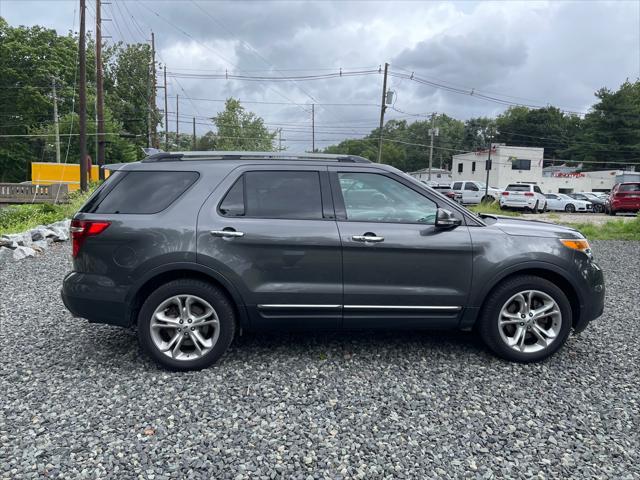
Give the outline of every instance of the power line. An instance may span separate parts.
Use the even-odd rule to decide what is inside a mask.
[[[166,23],[167,23],[187,37],[194,41],[213,53],[224,61],[228,64],[239,70],[241,70],[235,64],[227,59],[222,55],[214,49],[208,45],[200,41],[184,30],[151,8],[147,5],[143,3],[138,3],[138,5],[141,5]],[[289,97],[276,90],[271,88],[267,86],[269,88],[275,92],[275,93],[289,101],[293,101]],[[303,106],[299,106],[307,113]]]

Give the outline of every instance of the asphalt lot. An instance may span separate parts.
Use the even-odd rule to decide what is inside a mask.
[[[492,357],[469,333],[350,333],[246,335],[238,340],[220,365],[201,372],[169,373],[159,369],[139,352],[134,332],[75,320],[65,310],[58,296],[60,281],[69,267],[69,245],[55,245],[41,257],[0,266],[0,478],[7,478],[414,478],[640,478],[640,369],[638,341],[640,332],[640,242],[593,242],[594,251],[606,274],[608,287],[605,314],[549,361],[534,365],[509,364]]]

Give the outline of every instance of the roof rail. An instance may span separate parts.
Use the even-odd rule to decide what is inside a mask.
[[[371,163],[368,159],[358,156],[353,155],[331,154],[305,153],[273,152],[253,152],[231,151],[187,151],[185,152],[158,152],[148,156],[141,161],[145,163],[179,161],[212,160],[259,160],[326,161],[357,163]]]

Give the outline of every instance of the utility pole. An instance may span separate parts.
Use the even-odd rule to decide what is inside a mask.
[[[57,104],[56,81],[55,77],[52,77],[53,100],[54,114],[54,119],[55,134],[56,156],[56,162],[60,164],[61,158],[60,145],[59,126],[58,111]]]
[[[103,168],[105,161],[105,148],[104,125],[104,103],[102,53],[102,39],[101,24],[102,20],[101,13],[101,0],[96,0],[96,91],[96,101],[97,127],[96,131],[97,135],[97,163],[99,167],[99,180],[104,180],[104,172]]]
[[[431,128],[429,129],[430,141],[429,165],[428,172],[428,181],[431,181],[432,172],[433,156],[433,151],[434,137],[436,132],[435,127],[435,111],[431,117]]]
[[[157,81],[156,74],[155,47],[155,38],[153,30],[151,33],[151,57],[152,55],[151,72],[152,83],[151,96],[149,110],[152,116],[151,118],[152,122],[152,147],[157,148],[159,147],[157,134],[156,109]]]
[[[86,9],[85,0],[80,0],[80,21],[79,44],[79,131],[80,153],[80,185],[81,191],[85,192],[88,190],[87,177],[88,166],[87,161],[86,128],[87,119],[86,104],[86,54],[85,23],[85,11]]]
[[[492,134],[490,134],[489,139],[489,147],[488,158],[485,166],[486,172],[485,193],[483,198],[486,198],[488,195],[489,181],[489,177],[490,171],[492,167],[491,159],[492,143]]]
[[[192,146],[192,150],[195,151],[196,151],[197,148],[196,143],[196,120],[194,116],[193,118],[193,131]]]
[[[180,95],[176,94],[176,144],[178,144],[179,132],[179,96]]]
[[[383,127],[384,125],[384,116],[386,108],[387,83],[387,79],[388,69],[389,64],[385,63],[383,84],[381,104],[380,122],[379,129],[379,140],[378,155],[377,162],[380,163],[382,158]]]
[[[167,84],[167,80],[166,65],[163,66],[164,76],[164,103],[165,125],[165,151],[168,151],[168,100],[167,93],[168,89]]]
[[[315,152],[315,104],[312,103],[312,111],[311,109],[312,117],[312,153]]]

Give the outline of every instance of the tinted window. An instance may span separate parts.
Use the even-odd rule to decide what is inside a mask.
[[[530,187],[529,185],[521,184],[511,184],[507,186],[506,191],[521,192],[528,192],[530,191]]]
[[[546,194],[545,197],[549,199],[557,199],[558,197],[556,195],[552,194]]]
[[[517,159],[512,159],[512,169],[515,170],[530,170],[531,168],[531,160],[523,159],[519,159],[515,158]]]
[[[458,163],[458,173],[462,173],[463,171],[463,163]]]
[[[80,211],[83,212],[94,212],[97,205],[102,202],[111,190],[126,173],[119,171],[115,171],[109,175],[109,176],[93,193]]]
[[[538,193],[542,193],[539,187],[538,186],[534,186],[534,192]]]
[[[466,183],[465,186],[465,190],[470,191],[477,191],[479,190],[477,186],[474,184],[470,183]]]
[[[123,172],[123,176],[99,203],[92,204],[90,209],[83,210],[90,213],[135,214],[151,214],[160,212],[171,204],[195,182],[198,177],[198,172],[146,171]]]
[[[245,216],[255,218],[290,219],[323,219],[319,173],[314,171],[256,171],[246,173],[234,184],[225,197],[219,207],[221,213],[226,216]]]
[[[339,173],[340,184],[346,209],[347,219],[353,221],[385,222],[394,223],[415,223],[434,224],[437,207],[435,203],[399,182],[383,175],[368,173]]]
[[[453,185],[452,189],[456,190],[460,190],[462,187],[462,182],[455,182]]]
[[[474,160],[472,163],[472,172],[475,172],[476,170],[476,163]]]
[[[245,212],[244,201],[244,176],[241,176],[234,184],[228,192],[221,203],[219,209],[221,214],[225,216],[244,216]]]
[[[624,192],[635,192],[640,191],[640,184],[621,184],[619,188],[619,191]]]

